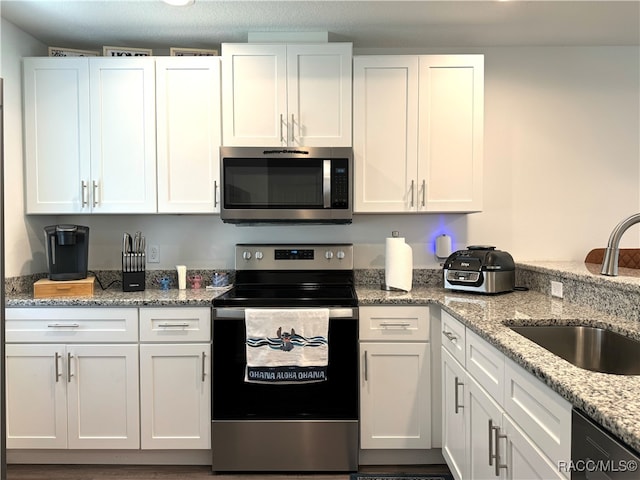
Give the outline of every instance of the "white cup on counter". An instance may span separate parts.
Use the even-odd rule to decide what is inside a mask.
[[[186,270],[187,270],[185,265],[177,265],[176,268],[178,275],[178,287],[181,291],[186,289]]]

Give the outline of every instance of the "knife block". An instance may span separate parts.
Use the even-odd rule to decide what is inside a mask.
[[[145,254],[136,254],[122,253],[122,291],[126,292],[145,291]]]

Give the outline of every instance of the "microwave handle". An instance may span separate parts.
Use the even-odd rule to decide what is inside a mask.
[[[331,208],[331,160],[324,159],[323,162],[323,204],[324,208]]]

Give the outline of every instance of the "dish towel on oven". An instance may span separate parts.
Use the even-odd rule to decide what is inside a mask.
[[[329,309],[255,309],[247,308],[245,312],[246,334],[246,352],[247,362],[245,374],[245,382],[276,384],[280,383],[293,384],[325,381],[327,378]]]

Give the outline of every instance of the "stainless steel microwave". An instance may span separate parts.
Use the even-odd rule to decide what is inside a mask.
[[[352,222],[353,158],[352,148],[346,147],[332,148],[324,147],[220,147],[221,169],[221,218],[225,223],[244,224],[285,223],[321,223],[348,224]]]

